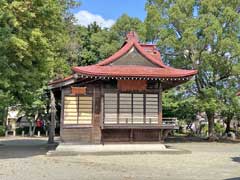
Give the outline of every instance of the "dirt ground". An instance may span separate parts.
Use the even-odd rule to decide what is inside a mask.
[[[0,180],[87,180],[173,180],[236,180],[240,179],[240,143],[211,143],[203,142],[165,143],[174,148],[190,150],[193,153],[179,154],[146,154],[124,155],[107,155],[103,156],[99,155],[65,156],[50,157],[45,154],[50,149],[54,149],[54,146],[47,146],[45,138],[30,139],[28,138],[5,138],[0,140]]]

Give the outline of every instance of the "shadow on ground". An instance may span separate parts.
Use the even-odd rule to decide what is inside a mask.
[[[240,177],[236,177],[232,178],[224,179],[225,180],[240,180]]]
[[[46,155],[46,154],[49,150],[53,150],[56,149],[58,143],[49,145],[46,140],[36,139],[16,139],[14,140],[7,140],[1,141],[0,139],[0,159],[4,159],[21,158],[25,158],[40,155]]]
[[[232,161],[240,163],[240,157],[232,157]],[[239,177],[239,179],[240,179],[240,178]]]
[[[164,142],[169,143],[184,143],[195,142],[199,143],[214,142],[224,143],[235,144],[240,143],[240,140],[234,140],[224,139],[220,139],[217,141],[210,141],[206,138],[194,136],[170,136],[164,140],[166,141]]]

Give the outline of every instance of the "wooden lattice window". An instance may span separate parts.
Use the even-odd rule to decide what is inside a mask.
[[[158,108],[159,108],[158,94],[146,94],[146,123],[152,123],[150,124],[158,123],[158,117],[159,115],[158,110],[159,112]]]
[[[130,93],[120,93],[119,96],[119,121],[120,125],[122,122],[123,124],[127,123],[131,123],[132,121],[132,94]]]
[[[67,125],[90,124],[92,123],[92,97],[88,96],[65,96],[64,99],[64,124]]]
[[[105,93],[104,102],[105,121],[105,124],[113,124],[117,123],[117,94],[115,93]]]
[[[133,123],[136,124],[140,123],[144,123],[144,94],[133,94],[133,106],[132,104],[133,108]]]
[[[159,115],[159,96],[158,94],[142,93],[105,93],[104,96],[104,123],[107,124],[156,124],[158,123]]]

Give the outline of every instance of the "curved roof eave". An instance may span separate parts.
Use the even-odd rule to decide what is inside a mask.
[[[197,70],[186,70],[170,68],[164,68],[137,66],[126,66],[122,65],[118,66],[102,66],[92,65],[90,66],[73,67],[72,70],[76,73],[83,75],[90,76],[95,76],[116,77],[141,77],[148,78],[146,77],[163,78],[176,78],[193,76],[193,75],[197,74]]]

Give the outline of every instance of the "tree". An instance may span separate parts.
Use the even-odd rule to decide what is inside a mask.
[[[127,33],[131,31],[134,31],[138,33],[139,37],[141,40],[145,40],[145,26],[141,20],[140,19],[131,17],[126,14],[123,14],[122,16],[118,18],[114,25],[112,26],[111,30],[117,33],[122,40],[126,37]]]
[[[240,16],[236,9],[239,7],[239,0],[230,1],[220,0],[216,1],[200,0],[148,0],[146,5],[147,13],[147,17],[154,16],[159,18],[154,18],[155,22],[152,22],[153,26],[147,29],[147,34],[151,34],[151,37],[154,37],[157,42],[166,63],[178,67],[198,70],[198,74],[195,78],[192,88],[193,93],[197,95],[199,105],[207,114],[209,125],[208,131],[209,137],[214,136],[213,128],[214,122],[214,115],[218,108],[218,101],[219,85],[224,83],[234,77],[239,77],[240,72],[239,70],[240,46],[239,42],[240,22]],[[147,18],[146,23],[151,24],[151,19]]]
[[[146,40],[150,42],[154,43],[154,41],[158,39],[158,33],[160,29],[159,29],[161,25],[161,16],[160,18],[157,6],[149,5],[151,4],[146,4],[146,6],[145,8],[147,12],[147,15],[144,21],[144,23],[146,31],[145,36],[146,36]]]
[[[94,22],[87,27],[81,26],[77,26],[77,25],[72,28],[71,31],[69,30],[70,37],[71,37],[65,47],[66,56],[67,62],[69,67],[80,65],[88,65],[96,63],[101,60],[106,58],[112,54],[117,51],[121,44],[119,40],[119,37],[116,32],[112,31],[108,29],[101,29],[101,27]]]
[[[105,28],[101,28],[95,21],[87,27],[76,25],[68,26],[68,33],[70,36],[65,46],[65,53],[64,55],[67,60],[68,66],[87,65],[93,64],[108,57],[117,51],[125,40],[126,34],[130,31],[135,31],[139,33],[142,40],[144,39],[144,24],[137,18],[132,18],[125,14],[123,14],[110,29]]]
[[[229,84],[224,84],[227,86],[231,86],[227,88],[222,88],[221,97],[221,107],[220,111],[221,115],[224,119],[224,123],[226,124],[226,128],[225,133],[229,133],[231,129],[230,127],[231,121],[235,118],[239,120],[240,116],[240,101],[238,97],[236,95],[236,88],[233,87],[236,87],[236,84],[231,84],[235,82],[233,82]]]
[[[64,74],[70,68],[65,65],[66,60],[61,57],[63,48],[67,38],[66,24],[73,23],[68,9],[76,5],[75,1],[71,0],[51,1],[53,0],[28,0],[24,1],[18,0],[14,1],[2,0],[0,3],[0,83],[0,107],[4,108],[12,104],[21,104],[27,114],[35,108],[42,106],[39,97],[43,92],[43,88],[51,78],[52,78],[57,74]]]
[[[195,120],[196,120],[196,115],[199,110],[199,109],[196,102],[196,97],[189,92],[189,85],[190,87],[192,82],[188,82],[185,86],[178,87],[177,89],[172,89],[167,91],[163,93],[163,99],[162,103],[163,107],[163,117],[177,117],[177,119],[186,123],[189,125]]]

